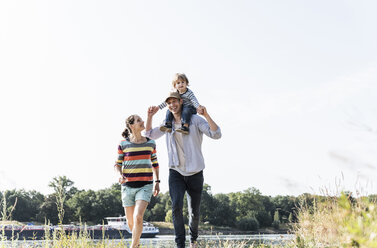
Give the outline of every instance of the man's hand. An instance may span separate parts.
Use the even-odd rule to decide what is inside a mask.
[[[202,106],[201,105],[202,111],[201,115],[207,120],[207,121],[211,130],[214,131],[216,131],[218,128],[217,124],[214,122],[208,113],[206,107]]]

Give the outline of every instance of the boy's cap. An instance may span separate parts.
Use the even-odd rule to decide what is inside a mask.
[[[171,98],[181,99],[181,97],[179,93],[177,92],[170,92],[168,96],[165,101],[166,103],[170,97]]]

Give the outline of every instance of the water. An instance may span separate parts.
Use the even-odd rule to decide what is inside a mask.
[[[221,244],[238,244],[240,248],[242,243],[244,245],[268,244],[279,245],[288,242],[293,239],[294,235],[282,234],[284,235],[276,234],[262,234],[258,235],[200,235],[198,239],[199,247],[221,247]],[[154,238],[145,239],[141,239],[141,243],[142,247],[170,248],[173,248],[175,243],[174,240],[175,236],[165,235],[159,235]],[[0,247],[28,248],[34,248],[45,247],[45,241],[5,241],[1,242],[0,240]],[[131,239],[126,239],[124,240],[107,240],[109,246],[116,244],[121,242],[125,244],[125,247],[129,247],[130,242],[131,244]],[[186,237],[187,243],[187,247],[189,247],[189,236]],[[99,239],[98,242],[102,242]]]

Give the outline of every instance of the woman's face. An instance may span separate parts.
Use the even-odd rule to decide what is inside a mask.
[[[130,125],[130,129],[131,128],[133,132],[140,132],[145,129],[144,122],[141,118],[142,117],[136,116],[135,115],[134,123]]]

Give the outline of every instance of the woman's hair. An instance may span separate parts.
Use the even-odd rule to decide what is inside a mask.
[[[183,73],[176,73],[174,76],[172,83],[172,84],[175,89],[176,82],[180,79],[186,82],[187,86],[189,86],[189,81],[185,74]]]
[[[136,115],[132,115],[128,117],[125,122],[126,126],[125,130],[122,132],[122,136],[127,139],[132,132],[130,126],[130,125],[134,124],[135,119]]]

